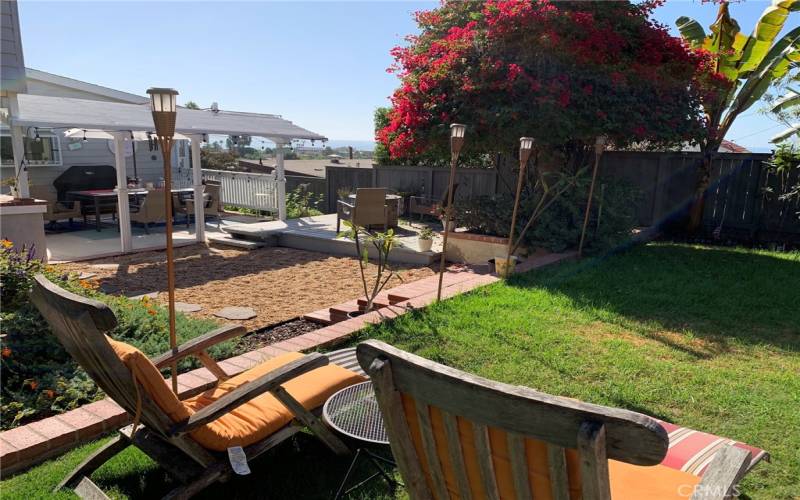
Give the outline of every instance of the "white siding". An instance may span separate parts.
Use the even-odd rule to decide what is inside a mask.
[[[10,1],[2,0],[0,4],[0,71],[2,91],[25,92],[25,72],[23,52],[19,27],[19,21],[16,1]]]
[[[98,139],[90,139],[83,143],[81,139],[69,139],[62,136],[60,140],[62,157],[62,166],[28,166],[29,180],[31,185],[52,185],[53,180],[72,165],[115,165],[114,157],[109,147],[109,141]],[[163,177],[163,163],[160,151],[149,151],[148,142],[136,142],[136,151],[137,173],[144,182],[156,182]],[[191,170],[189,158],[189,144],[185,144],[183,157],[179,156],[180,150],[180,142],[188,141],[180,141],[173,146],[173,166],[172,171],[173,185],[191,186]],[[126,176],[134,177],[133,158],[129,156],[126,160]],[[13,175],[13,166],[5,166],[0,169],[0,178],[4,179]],[[72,140],[81,144],[81,148],[76,150],[70,150],[68,146]]]

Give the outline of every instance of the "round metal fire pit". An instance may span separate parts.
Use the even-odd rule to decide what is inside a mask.
[[[389,441],[371,382],[367,381],[344,388],[333,395],[325,402],[323,409],[323,417],[328,424],[343,434],[362,441],[380,444],[388,445]]]

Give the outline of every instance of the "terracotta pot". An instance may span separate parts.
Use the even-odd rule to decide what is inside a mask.
[[[418,246],[420,251],[423,252],[427,252],[431,250],[433,241],[432,239],[418,239]]]
[[[515,267],[518,259],[515,255],[510,258],[500,257],[495,257],[495,265],[497,274],[501,277],[506,278],[510,276],[514,273]]]

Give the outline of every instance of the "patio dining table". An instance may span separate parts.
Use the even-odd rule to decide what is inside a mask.
[[[90,202],[94,208],[96,231],[101,232],[101,207],[104,203],[110,205],[109,200],[117,198],[117,189],[95,189],[93,190],[82,190],[68,191],[67,194],[70,199],[85,202]],[[128,190],[129,196],[138,196],[147,194],[148,190],[144,188],[133,188]],[[193,188],[177,188],[170,191],[179,194],[188,193],[193,193]]]

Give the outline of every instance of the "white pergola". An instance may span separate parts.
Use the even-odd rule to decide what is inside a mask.
[[[126,172],[125,141],[135,140],[139,133],[156,132],[149,104],[131,104],[25,94],[17,94],[17,102],[10,110],[10,122],[15,164],[20,165],[22,161],[22,144],[24,134],[33,127],[48,129],[82,129],[105,132],[112,136],[115,144],[114,153],[117,178],[121,251],[126,252],[132,251],[132,241]],[[302,128],[276,115],[226,111],[198,110],[179,108],[177,112],[176,133],[189,138],[191,146],[194,198],[200,201],[203,197],[200,145],[208,134],[261,137],[276,143],[276,176],[279,219],[286,220],[284,155],[286,146],[294,139],[325,141],[326,137]],[[195,225],[197,241],[205,242],[204,203],[195,203]],[[27,171],[21,171],[18,185],[27,189]],[[23,196],[28,194],[21,190]]]

